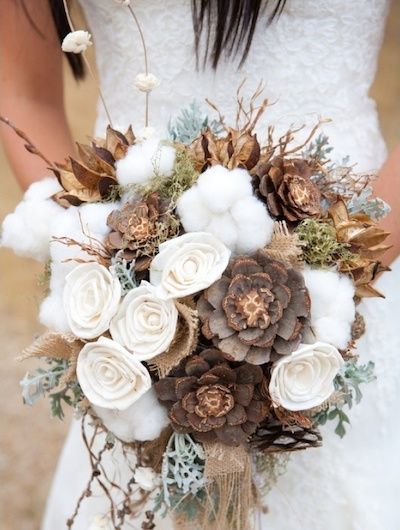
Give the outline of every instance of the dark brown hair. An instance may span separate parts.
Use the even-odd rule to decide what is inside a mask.
[[[240,65],[244,62],[249,52],[261,11],[267,8],[269,3],[274,4],[267,22],[270,23],[282,13],[287,0],[245,0],[191,0],[197,59],[203,58],[203,65],[210,61],[214,69],[216,69],[223,55],[229,58],[240,56]],[[70,30],[64,9],[62,0],[49,0],[51,10],[60,41],[64,38]],[[84,70],[81,57],[74,54],[67,54],[68,60],[76,78],[83,78]],[[202,40],[204,40],[204,49],[202,52]]]

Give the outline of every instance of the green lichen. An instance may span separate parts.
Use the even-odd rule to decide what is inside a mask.
[[[302,256],[304,261],[309,264],[320,267],[328,267],[340,261],[343,262],[349,261],[353,256],[352,252],[349,250],[348,245],[337,241],[336,232],[335,228],[327,221],[321,221],[313,219],[306,219],[297,227],[296,232],[302,244]]]

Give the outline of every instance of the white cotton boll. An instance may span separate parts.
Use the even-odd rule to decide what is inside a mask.
[[[251,177],[247,170],[238,168],[237,168],[230,172],[230,177],[232,182],[231,189],[230,193],[232,197],[232,204],[237,201],[247,196],[253,196],[253,190],[251,182]]]
[[[118,183],[124,186],[131,184],[145,184],[156,174],[170,176],[174,166],[176,153],[174,147],[160,145],[159,140],[152,138],[130,147],[125,157],[117,162],[116,168]]]
[[[210,233],[217,237],[223,243],[230,249],[235,249],[237,242],[238,235],[236,227],[231,215],[229,213],[225,213],[225,214],[214,216],[211,221],[206,227],[205,231]]]
[[[46,261],[49,256],[50,228],[52,220],[57,217],[60,212],[62,212],[62,208],[50,199],[45,200],[35,200],[23,201],[17,205],[14,213],[8,215],[4,220],[2,227],[2,232],[1,245],[11,249],[18,255],[35,259],[39,261]]]
[[[330,343],[340,349],[344,349],[351,338],[351,326],[355,316],[355,306],[354,299],[355,289],[351,279],[334,271],[329,271],[318,269],[307,269],[303,271],[305,283],[310,295],[311,301],[311,324],[315,339]]]
[[[202,201],[196,186],[189,189],[185,192],[182,195],[179,199],[177,205],[177,211],[186,232],[197,231],[203,231],[211,219],[211,213],[207,207]]]
[[[199,194],[202,200],[207,206],[208,209],[213,213],[220,214],[228,211],[234,201],[234,194],[232,190],[234,186],[234,182],[231,178],[231,171],[230,171],[222,166],[213,166],[200,175],[197,184]]]
[[[237,201],[230,211],[238,231],[238,236],[236,248],[236,252],[241,253],[250,253],[262,248],[269,243],[272,237],[274,225],[274,221],[269,215],[264,205],[255,196],[250,196]]]
[[[62,190],[62,188],[58,181],[55,177],[47,177],[42,179],[31,184],[25,193],[23,199],[27,201],[35,200],[35,201],[48,199],[49,198],[58,192]]]
[[[47,328],[53,331],[60,332],[70,332],[70,327],[69,327],[66,315],[63,309],[63,303],[62,294],[58,293],[51,293],[48,297],[44,299],[40,307],[39,316],[39,322]]]
[[[337,349],[345,349],[351,337],[351,323],[342,319],[328,317],[324,317],[311,322],[315,337],[319,340],[324,336],[324,341],[335,346]]]
[[[118,438],[127,443],[135,441],[148,441],[153,440],[160,436],[163,429],[168,426],[169,422],[167,411],[158,401],[155,391],[153,387],[125,411],[116,411],[99,407],[92,407],[95,411],[108,430],[114,433]]]
[[[109,203],[95,203],[85,204],[79,207],[76,213],[79,221],[79,214],[80,214],[85,231],[91,235],[94,234],[105,236],[110,232],[110,228],[107,225],[107,219],[110,213],[120,207],[120,202],[111,202]]]

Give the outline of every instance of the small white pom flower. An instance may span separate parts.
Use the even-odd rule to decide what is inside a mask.
[[[160,80],[153,74],[140,73],[136,76],[135,81],[135,87],[139,90],[143,92],[149,93],[155,88],[159,86]]]
[[[91,35],[89,32],[82,30],[77,30],[66,35],[62,43],[62,49],[64,52],[71,53],[79,54],[87,50],[93,44],[91,40]]]
[[[121,6],[129,6],[130,4],[130,0],[114,0],[116,4],[117,4]]]

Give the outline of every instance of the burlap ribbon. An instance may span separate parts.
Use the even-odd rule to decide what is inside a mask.
[[[84,343],[71,334],[66,334],[54,332],[46,332],[33,342],[29,347],[24,350],[19,358],[22,361],[31,358],[39,358],[43,357],[60,360],[67,360],[71,362],[69,368],[60,380],[58,387],[61,388],[76,377],[76,364],[79,353],[82,348]]]
[[[161,354],[153,358],[150,364],[150,368],[156,372],[160,378],[166,377],[173,368],[179,365],[182,360],[193,352],[197,346],[199,327],[199,322],[197,310],[189,305],[190,301],[183,302],[176,302],[176,306],[179,314],[178,327],[176,336],[168,351]]]
[[[296,234],[291,234],[285,221],[278,221],[274,223],[274,229],[272,238],[268,246],[264,249],[266,254],[272,259],[273,259],[285,262],[293,266],[299,266],[301,263],[301,257],[302,251],[301,249],[302,243]]]

